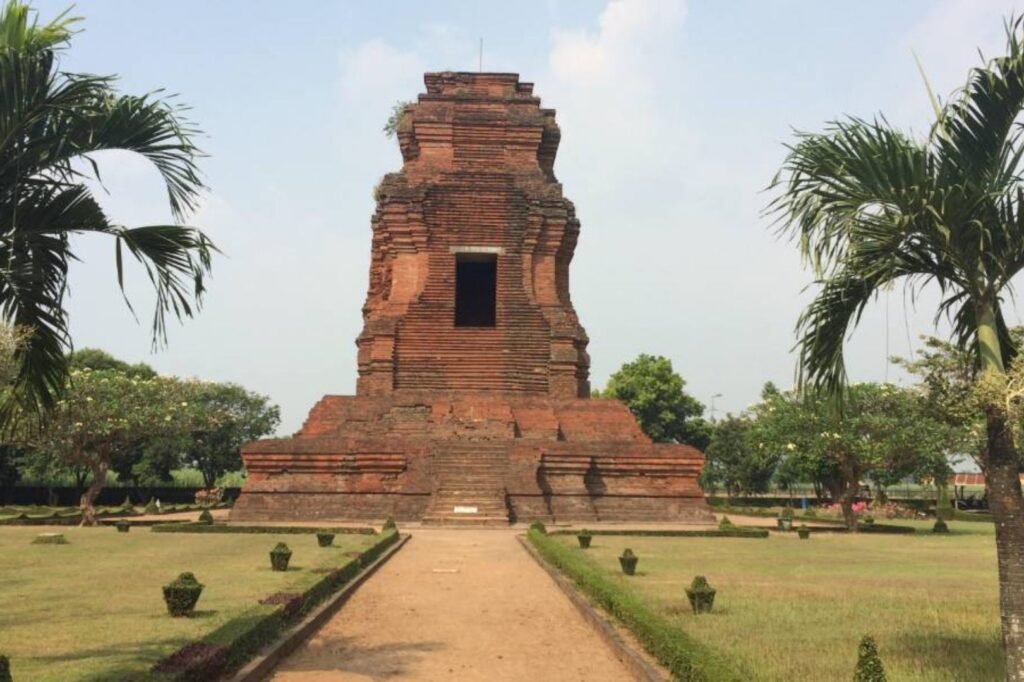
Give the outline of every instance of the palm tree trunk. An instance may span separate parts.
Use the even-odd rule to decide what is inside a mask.
[[[990,511],[995,524],[1002,632],[1008,680],[1015,682],[1024,682],[1024,507],[1017,454],[1004,412],[997,404],[986,409],[987,447],[984,466]],[[982,372],[1005,373],[997,330],[994,306],[982,302],[977,309],[979,353]]]
[[[1019,476],[1019,467],[1012,439],[1002,415],[991,412],[987,418],[989,453],[986,479],[989,493],[989,507],[995,524],[1003,640],[1007,669],[1007,679],[1016,682],[1024,682],[1024,503]]]

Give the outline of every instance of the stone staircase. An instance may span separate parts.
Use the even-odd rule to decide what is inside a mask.
[[[439,444],[440,451],[434,457],[433,473],[436,483],[430,503],[422,520],[425,525],[505,526],[509,525],[509,511],[503,482],[507,466],[507,443],[486,441],[467,441],[462,443],[443,442]]]

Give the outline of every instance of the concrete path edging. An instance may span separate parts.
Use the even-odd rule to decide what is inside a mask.
[[[541,557],[525,536],[516,536],[521,545],[547,574],[583,617],[616,654],[628,670],[641,682],[665,682],[668,678],[664,672],[648,660],[647,656],[642,653],[622,636],[609,617],[600,612],[580,593],[572,582]]]
[[[358,588],[412,538],[411,534],[401,534],[399,539],[373,562],[337,592],[313,610],[301,621],[287,630],[277,639],[232,676],[227,679],[231,682],[260,682],[268,678],[280,661],[289,655],[306,639],[322,626],[352,595]]]

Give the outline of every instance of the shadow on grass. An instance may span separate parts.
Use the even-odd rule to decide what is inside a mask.
[[[168,653],[188,643],[189,639],[184,636],[144,642],[134,642],[89,649],[78,649],[60,654],[33,656],[35,660],[45,662],[64,662],[108,658],[128,658],[141,662],[132,668],[126,668],[124,674],[115,669],[106,670],[82,680],[95,680],[132,679],[131,675],[136,674],[140,666],[147,669],[156,661]]]
[[[368,677],[373,680],[382,680],[416,672],[408,669],[426,655],[443,650],[446,645],[439,641],[393,642],[370,646],[361,646],[354,644],[354,638],[344,637],[326,637],[317,645],[309,644],[284,662],[278,669],[293,672],[323,672],[346,673]]]
[[[899,650],[888,653],[883,649],[879,651],[883,661],[899,662],[902,668],[919,669],[944,673],[954,680],[1004,680],[1006,675],[1001,642],[999,636],[987,637],[980,635],[963,635],[936,633],[904,633],[893,638],[893,645]]]

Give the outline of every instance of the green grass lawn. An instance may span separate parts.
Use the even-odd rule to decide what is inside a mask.
[[[951,535],[941,536],[920,532],[932,524],[900,521],[920,528],[915,536],[819,534],[801,542],[794,534],[774,534],[767,540],[715,538],[674,538],[595,536],[586,554],[631,587],[695,639],[735,659],[741,666],[767,681],[852,679],[859,638],[866,633],[874,635],[891,681],[1004,680],[999,623],[997,579],[993,527],[989,524],[951,522]],[[692,616],[684,591],[695,575],[704,575],[718,592],[712,615]],[[636,577],[621,576],[617,556],[628,546],[640,557]],[[558,540],[576,546],[574,536],[560,536]]]
[[[111,528],[82,528],[0,527],[0,653],[10,657],[14,680],[50,681],[143,679],[156,661],[250,609],[270,609],[258,605],[258,599],[277,592],[298,592],[323,577],[313,569],[340,565],[349,560],[347,553],[363,551],[375,541],[376,535],[336,535],[334,548],[319,548],[315,535],[187,534],[158,534],[139,527],[124,535]],[[205,588],[192,618],[171,618],[167,613],[160,588],[183,571],[192,571]],[[288,572],[271,572],[268,553],[279,540],[294,550]],[[70,545],[30,545],[36,534],[53,530],[64,533]]]

